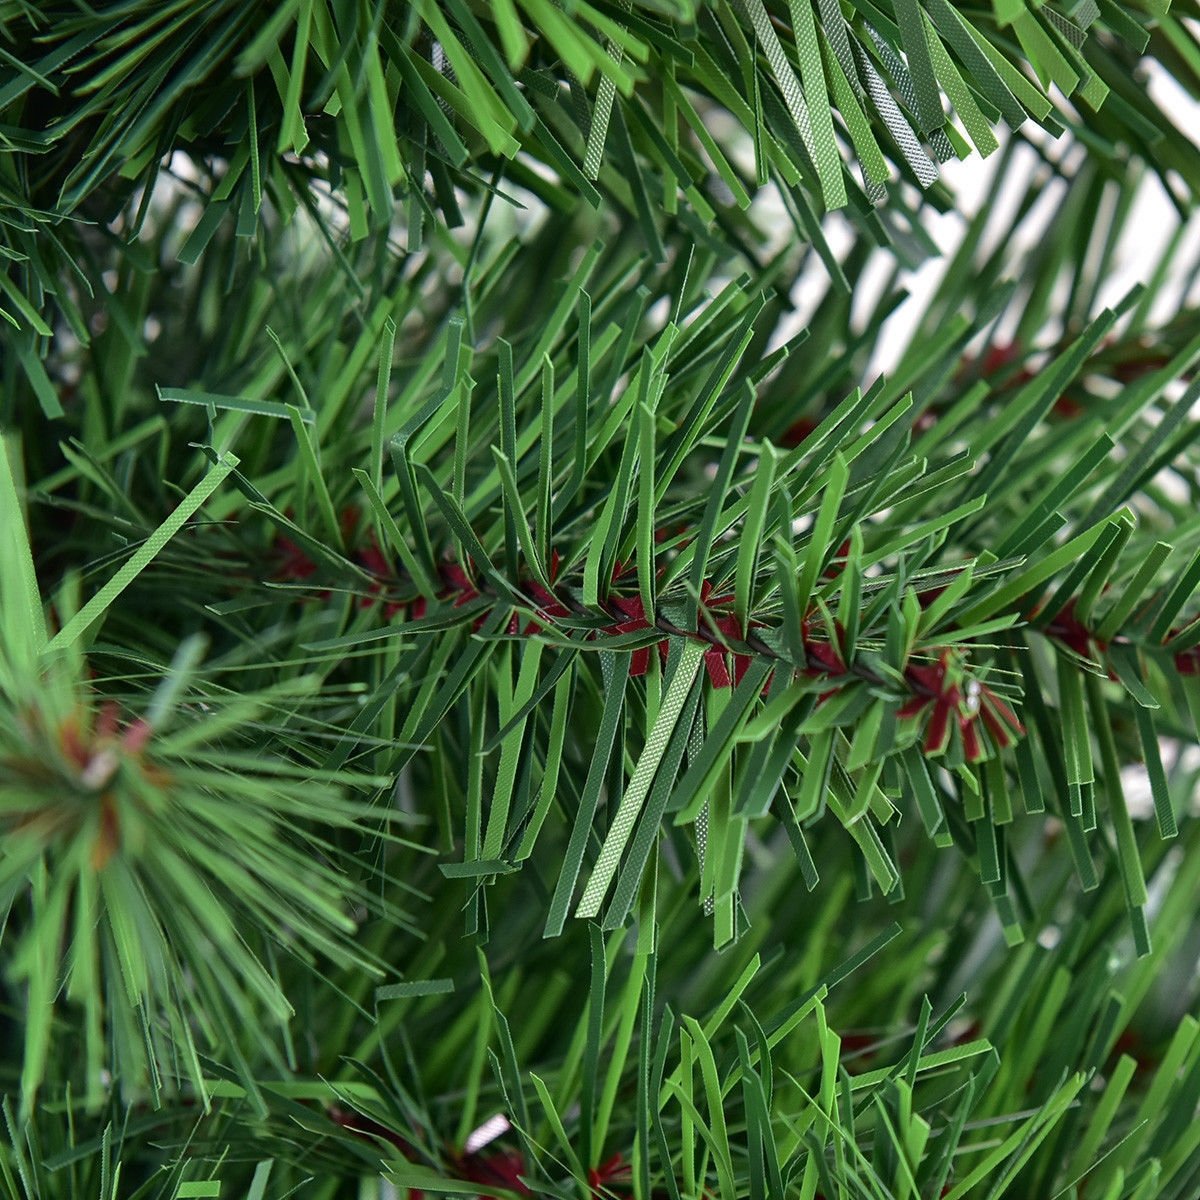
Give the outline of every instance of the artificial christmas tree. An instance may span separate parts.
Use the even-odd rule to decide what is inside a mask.
[[[1192,6],[875,0],[438,0],[76,4],[0,4],[3,159],[0,528],[0,798],[5,1124],[0,1179],[11,1197],[423,1196],[1177,1199],[1200,1195],[1196,758],[1200,726],[1200,546],[1193,213],[1200,172],[1186,107],[1200,89]],[[1146,227],[1147,195],[1174,206],[1160,229]],[[976,209],[957,189],[987,178]]]

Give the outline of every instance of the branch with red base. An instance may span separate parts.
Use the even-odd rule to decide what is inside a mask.
[[[653,632],[662,634],[649,644],[637,646],[630,655],[629,675],[639,677],[648,671],[652,652],[665,664],[672,637],[706,642],[704,662],[710,685],[719,689],[737,685],[755,658],[770,658],[795,675],[829,680],[832,686],[818,697],[819,704],[856,679],[881,687],[886,682],[855,662],[848,663],[843,647],[844,629],[811,611],[801,622],[804,667],[788,662],[755,632],[767,629],[766,623],[751,617],[743,630],[732,608],[734,595],[718,592],[709,580],[703,582],[696,628],[684,629],[658,613],[646,613],[641,593],[625,594],[622,589],[631,582],[627,564],[615,564],[610,591],[599,612],[585,607],[559,580],[561,558],[555,550],[547,572],[550,586],[522,577],[516,585],[530,599],[531,619],[512,611],[503,630],[509,636],[533,636],[565,616],[593,618],[599,626],[586,635],[592,639]],[[979,762],[989,755],[982,731],[997,749],[1005,749],[1025,731],[1013,708],[991,688],[974,677],[962,650],[931,646],[924,649],[925,659],[911,658],[902,671],[909,697],[899,699],[898,718],[925,720],[922,749],[930,756],[944,752],[956,727],[968,762]],[[351,559],[371,578],[362,605],[381,604],[385,618],[419,622],[429,611],[429,598],[411,594],[412,584],[396,572],[371,531],[366,531]],[[433,601],[456,608],[470,607],[473,628],[482,628],[487,616],[476,602],[482,599],[508,605],[474,571],[473,564],[445,560],[439,565],[440,587]],[[1042,633],[1084,657],[1101,662],[1108,646],[1078,618],[1073,599],[1040,628]],[[307,582],[317,574],[317,566],[294,542],[280,537],[275,577]],[[1172,659],[1180,674],[1200,675],[1200,646],[1178,651]],[[843,569],[849,552],[849,544],[840,545],[822,577],[833,578]],[[342,517],[348,541],[361,523],[356,509]],[[944,589],[935,587],[920,594],[921,606],[929,605]],[[1183,631],[1173,628],[1164,641],[1168,643]],[[1127,638],[1116,638],[1113,644],[1133,645]],[[1038,617],[1036,607],[1026,620]]]
[[[771,658],[797,676],[829,680],[832,686],[817,698],[821,704],[854,679],[883,685],[872,672],[847,662],[843,647],[844,631],[836,621],[829,625],[812,612],[803,619],[800,633],[806,664],[798,669],[754,633],[768,626],[751,617],[743,631],[733,610],[734,595],[717,592],[710,580],[703,581],[696,628],[684,629],[657,613],[647,614],[640,594],[621,594],[620,587],[629,581],[627,564],[616,563],[611,578],[612,589],[599,614],[581,605],[566,588],[556,587],[562,559],[553,552],[547,577],[553,591],[531,578],[517,582],[529,599],[536,618],[523,621],[515,610],[504,627],[508,636],[533,636],[560,617],[577,616],[608,618],[590,637],[619,636],[654,631],[663,635],[651,644],[637,647],[630,656],[629,674],[635,678],[648,672],[652,651],[665,663],[672,638],[683,637],[705,642],[704,663],[708,679],[715,689],[736,686],[756,658]],[[924,745],[928,754],[945,750],[951,716],[956,721],[971,762],[985,756],[975,723],[982,721],[1000,748],[1009,744],[1013,734],[1024,732],[1014,713],[995,693],[971,680],[960,655],[945,652],[929,666],[912,661],[903,674],[911,694],[897,715],[916,718],[931,709]],[[362,604],[382,603],[385,616],[419,622],[430,609],[424,595],[397,596],[406,583],[396,574],[372,533],[367,533],[364,544],[353,552],[353,561],[373,579]],[[459,609],[494,594],[484,580],[475,579],[472,564],[445,560],[439,567],[441,587],[434,599]],[[295,543],[281,537],[276,577],[302,582],[314,578],[318,568]],[[845,566],[850,544],[842,544],[822,575],[834,578]],[[481,629],[488,615],[473,607],[472,628]],[[358,526],[353,512],[342,520],[348,535]],[[765,695],[773,679],[769,675],[763,689]]]

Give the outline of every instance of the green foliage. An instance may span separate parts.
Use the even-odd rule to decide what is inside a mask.
[[[330,194],[356,242],[393,222],[396,199],[404,199],[409,246],[415,249],[429,224],[463,225],[463,195],[507,200],[520,188],[561,212],[583,204],[635,224],[660,258],[665,225],[678,224],[717,249],[754,238],[743,212],[768,181],[781,189],[803,240],[820,240],[818,214],[846,207],[872,240],[886,246],[918,223],[917,208],[898,180],[932,188],[945,161],[996,150],[995,124],[1076,129],[1098,158],[1120,171],[1130,155],[1146,158],[1186,204],[1200,181],[1185,133],[1144,92],[1135,65],[1148,47],[1193,94],[1200,56],[1191,27],[1158,4],[960,8],[943,0],[850,3],[747,0],[594,0],[424,1],[414,4],[289,0],[266,8],[233,0],[207,5],[202,23],[183,3],[9,3],[0,8],[6,48],[0,106],[4,112],[3,316],[45,338],[58,312],[85,341],[84,300],[107,291],[94,259],[108,241],[127,242],[147,226],[158,181],[180,171],[205,210],[174,254],[196,263],[222,224],[254,237],[267,210],[312,209],[316,193]],[[51,389],[28,340],[20,339],[22,365],[48,405]],[[752,169],[741,151],[753,144]]]
[[[1,688],[4,737],[0,747],[0,793],[6,842],[0,893],[9,921],[10,975],[27,993],[21,1091],[26,1113],[43,1080],[55,1026],[57,992],[82,1014],[85,1095],[90,1106],[100,1102],[113,1071],[132,1095],[165,1087],[158,1064],[164,1061],[207,1104],[207,1087],[196,1044],[232,1046],[247,1032],[280,1071],[287,1057],[271,1048],[294,1013],[274,960],[283,952],[312,967],[317,955],[382,978],[383,964],[355,946],[356,910],[373,903],[366,871],[360,879],[327,861],[333,840],[351,847],[379,834],[376,809],[343,798],[338,785],[387,785],[359,774],[326,772],[274,757],[260,745],[265,734],[285,745],[316,680],[301,675],[259,695],[194,680],[200,648],[193,639],[151,673],[160,679],[150,696],[139,695],[149,662],[107,679],[108,697],[97,707],[95,686],[83,676],[84,659],[44,656],[37,674],[5,669]],[[140,701],[134,717],[118,697],[127,686]],[[234,1063],[251,1091],[258,1092],[245,1059]],[[404,911],[390,907],[389,917],[401,927],[412,926]],[[256,729],[254,741],[237,735],[246,725]]]
[[[1190,215],[1200,155],[1145,81],[1142,53],[1186,92],[1198,89],[1191,7],[714,2],[324,3],[158,5],[0,4],[3,127],[0,531],[0,1024],[6,1036],[0,1196],[488,1196],[1190,1199],[1199,1189],[1200,1016],[1194,971],[1200,663],[1200,381]],[[909,299],[907,273],[941,253],[929,230],[957,204],[936,168],[975,149],[990,180],[933,289]],[[1132,291],[1112,287],[1148,187],[1174,199],[1180,223]]]

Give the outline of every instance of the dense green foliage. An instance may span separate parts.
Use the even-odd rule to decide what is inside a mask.
[[[1163,96],[1200,95],[1196,5],[929,0],[508,0],[0,3],[0,1070],[4,1092],[0,1195],[16,1198],[513,1196],[845,1200],[1189,1200],[1200,1192],[1197,745],[1200,740],[1200,308],[1192,298],[1200,154]],[[949,219],[958,231],[934,289],[908,298],[911,273],[944,253],[931,231]],[[1138,223],[1148,193],[1174,204],[1170,230]],[[976,213],[944,179],[988,178]],[[1112,284],[1150,232],[1130,289]]]

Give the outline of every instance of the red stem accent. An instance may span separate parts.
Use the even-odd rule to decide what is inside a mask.
[[[933,664],[910,662],[903,673],[912,695],[896,712],[900,718],[918,718],[929,712],[923,744],[926,754],[937,755],[947,748],[952,727],[957,724],[967,759],[973,762],[988,756],[979,725],[998,748],[1006,747],[1025,730],[1010,706],[996,692],[971,679],[948,650]],[[754,632],[765,624],[751,617],[744,631],[731,610],[732,594],[715,595],[711,581],[704,581],[701,593],[702,610],[695,629],[680,629],[658,615],[645,612],[641,595],[611,594],[602,608],[613,620],[590,636],[612,636],[656,630],[664,634],[649,645],[636,648],[630,656],[630,676],[645,675],[653,651],[666,662],[671,635],[696,638],[707,643],[703,661],[712,687],[725,688],[739,683],[755,657],[774,653]],[[429,609],[426,596],[397,599],[394,592],[403,585],[372,532],[368,531],[352,559],[372,578],[361,604],[382,603],[385,617],[419,621]],[[880,683],[861,668],[848,666],[841,649],[842,628],[814,630],[815,618],[811,613],[802,621],[801,638],[807,662],[801,673],[810,678],[828,677],[835,682],[852,675]],[[557,617],[588,613],[568,594],[553,591],[562,560],[554,550],[548,572],[551,589],[533,580],[520,581],[539,617],[523,623],[514,611],[505,630],[511,636],[533,636]],[[1079,618],[1071,599],[1041,631],[1084,657],[1100,658],[1108,647]],[[438,567],[442,585],[435,599],[461,607],[490,594],[485,584],[476,583],[472,564],[447,561]],[[303,581],[315,575],[318,566],[295,543],[281,536],[276,577]],[[1019,347],[993,347],[982,362],[982,374],[990,374],[1019,357]],[[1182,675],[1200,674],[1200,646],[1176,653],[1173,662]],[[823,576],[832,579],[844,568],[851,547],[847,541],[836,551]],[[352,541],[362,515],[350,508],[342,515],[347,541]],[[139,750],[142,731],[131,728],[125,732],[128,747]],[[617,562],[610,582],[620,586],[629,566]],[[685,534],[685,527],[657,532],[659,542]],[[934,588],[920,594],[922,606],[929,604],[944,588]],[[486,616],[476,616],[473,627],[481,628]],[[818,702],[833,694],[841,684],[835,684]],[[1171,629],[1167,641],[1181,630]]]

